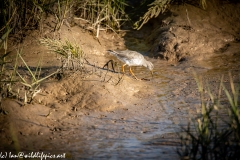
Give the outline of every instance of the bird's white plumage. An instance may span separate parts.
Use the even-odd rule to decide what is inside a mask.
[[[123,74],[124,72],[124,66],[127,65],[129,66],[129,70],[132,75],[138,80],[139,80],[134,74],[131,69],[131,66],[143,66],[147,68],[151,71],[153,77],[153,71],[152,71],[154,66],[153,65],[150,61],[147,61],[144,57],[144,56],[139,53],[135,51],[132,51],[128,50],[116,52],[116,51],[109,50],[107,51],[116,57],[125,64],[122,66]]]
[[[121,61],[125,64],[127,64],[129,66],[142,66],[146,67],[150,70],[154,69],[153,68],[153,64],[145,59],[144,56],[139,53],[135,51],[128,50],[116,52],[116,51],[109,50],[107,51],[115,56]]]

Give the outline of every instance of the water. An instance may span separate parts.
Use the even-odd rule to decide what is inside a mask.
[[[146,72],[146,68],[136,67],[134,69],[134,73],[140,78],[150,79],[150,81],[143,81],[142,84],[153,88],[152,93],[148,98],[143,97],[137,106],[123,106],[128,109],[126,111],[119,107],[112,112],[89,112],[88,116],[82,115],[78,116],[77,120],[79,123],[76,130],[75,126],[69,126],[74,132],[74,133],[66,135],[66,140],[68,137],[72,137],[72,140],[66,142],[65,148],[68,149],[71,155],[74,159],[165,159],[177,159],[178,157],[176,151],[176,134],[179,130],[180,114],[176,112],[176,107],[174,106],[182,104],[178,107],[182,108],[186,105],[182,102],[182,98],[171,97],[176,85],[172,86],[171,82],[176,81],[176,77],[178,73],[174,71],[174,68],[168,67],[167,69],[168,64],[166,62],[160,61],[162,64],[155,60],[155,70],[154,77],[153,80],[150,73]],[[168,138],[168,135],[174,135],[173,138]],[[183,78],[177,78],[179,81],[183,81]]]

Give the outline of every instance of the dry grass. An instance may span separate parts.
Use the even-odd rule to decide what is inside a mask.
[[[89,28],[90,28],[95,32],[96,36],[97,37],[98,37],[100,29],[104,29],[108,30],[109,29],[115,32],[115,31],[120,29],[120,28],[124,22],[128,21],[129,19],[128,15],[125,12],[125,8],[127,5],[124,0],[114,0],[116,1],[108,0],[79,0],[76,4],[77,6],[75,12],[78,18],[88,22],[90,26]]]

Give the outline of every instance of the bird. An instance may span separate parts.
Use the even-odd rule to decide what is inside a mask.
[[[118,51],[118,52],[111,50],[107,50],[107,52],[108,52],[116,57],[125,64],[122,65],[122,70],[124,74],[125,72],[124,68],[127,64],[129,66],[129,70],[132,75],[136,80],[141,80],[139,79],[138,79],[132,71],[131,66],[143,66],[147,68],[151,71],[151,75],[153,76],[153,70],[154,66],[151,62],[146,60],[143,55],[135,51],[130,50]]]

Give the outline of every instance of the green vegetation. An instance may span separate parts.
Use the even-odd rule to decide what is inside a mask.
[[[5,0],[0,2],[0,35],[2,35],[0,41],[0,49],[4,49],[4,53],[0,57],[0,80],[0,92],[3,98],[4,97],[16,98],[29,104],[39,91],[39,85],[44,80],[59,72],[60,69],[53,73],[45,77],[40,77],[41,73],[41,59],[35,69],[33,70],[28,66],[22,56],[22,50],[18,49],[15,63],[6,70],[5,68],[9,54],[8,49],[8,40],[10,33],[18,36],[18,42],[22,42],[23,39],[27,30],[39,29],[40,34],[44,32],[43,27],[44,23],[43,21],[50,16],[54,18],[54,25],[52,29],[53,32],[60,30],[62,25],[65,24],[69,27],[70,19],[73,18],[78,17],[87,21],[98,38],[99,31],[101,27],[114,31],[120,28],[123,23],[128,20],[128,16],[125,13],[125,9],[126,5],[125,0],[117,0],[115,1],[109,0],[52,0],[48,1],[44,0]],[[39,41],[48,47],[52,51],[60,55],[62,62],[62,68],[73,69],[84,69],[83,63],[85,59],[85,54],[81,48],[76,44],[74,44],[67,40],[63,42],[48,38],[44,38]],[[18,67],[18,60],[22,61],[28,72],[28,76],[23,76]],[[20,93],[22,89],[18,88],[19,83],[25,86],[23,90],[24,93]]]
[[[82,70],[84,68],[85,54],[81,47],[76,44],[72,43],[68,40],[65,40],[65,43],[60,41],[47,38],[42,38],[44,39],[40,39],[40,43],[48,47],[49,50],[61,56],[62,62],[62,67],[64,68],[78,70],[76,69],[80,69]]]
[[[197,118],[192,119],[193,125],[189,121],[188,127],[183,129],[183,133],[180,138],[181,140],[181,148],[178,149],[179,156],[183,159],[216,159],[214,160],[223,159],[239,159],[240,157],[238,152],[240,148],[240,113],[238,101],[240,85],[235,86],[231,75],[229,75],[230,81],[231,92],[228,91],[223,83],[223,76],[220,83],[218,95],[215,97],[210,90],[207,84],[207,93],[211,100],[211,102],[206,102],[204,99],[204,88],[203,84],[202,79],[196,76],[196,79],[201,99],[201,113]],[[222,92],[223,90],[228,100],[224,101],[221,101],[223,98]],[[220,105],[225,102],[228,102],[228,104]]]
[[[24,30],[35,29],[43,30],[43,21],[52,14],[55,18],[55,25],[53,29],[55,31],[59,30],[64,23],[69,26],[72,18],[79,19],[83,20],[89,24],[88,28],[94,31],[97,37],[100,29],[109,29],[113,31],[117,30],[127,21],[134,17],[138,19],[134,24],[134,29],[139,29],[152,18],[156,17],[160,14],[164,13],[168,9],[170,5],[179,4],[190,4],[205,9],[207,8],[207,0],[200,0],[196,1],[192,0],[150,0],[135,1],[133,6],[131,0],[62,0],[5,0],[0,2],[0,34],[3,35],[12,29],[12,33],[16,33],[20,34],[22,39],[24,36]],[[230,3],[235,0],[229,0],[228,2]]]
[[[32,1],[24,0],[5,0],[0,2],[0,34],[7,33],[8,30],[13,29],[13,33],[17,33],[24,37],[24,33],[21,31],[32,29],[38,29],[42,32],[43,20],[50,15],[54,15],[56,24],[55,22],[54,32],[60,29],[64,22],[69,26],[69,19],[73,18],[73,16],[83,19],[89,23],[89,24],[95,32],[99,32],[100,26],[105,26],[105,28],[113,30],[120,29],[121,25],[129,18],[125,13],[125,7],[126,5],[125,0],[117,0],[115,1],[109,0],[52,0],[48,1],[44,0],[30,0]]]
[[[40,91],[39,87],[41,82],[59,72],[59,70],[49,75],[42,78],[40,77],[41,71],[41,61],[39,61],[39,62],[35,70],[36,71],[32,71],[25,61],[22,57],[22,50],[17,50],[17,54],[15,62],[13,67],[7,70],[3,70],[1,73],[0,90],[0,92],[3,97],[15,98],[19,100],[24,102],[24,104],[30,103],[33,99]],[[24,77],[21,73],[21,69],[18,68],[18,58],[22,61],[26,68],[30,76],[24,75]],[[20,85],[19,85],[20,83],[25,86],[24,87]],[[3,66],[3,65],[4,64],[0,65]]]
[[[19,77],[21,79],[21,83],[25,86],[24,99],[24,104],[31,103],[31,102],[33,99],[41,90],[39,89],[40,85],[41,82],[50,77],[59,72],[58,70],[55,72],[49,75],[42,78],[40,78],[41,70],[41,60],[39,60],[38,64],[35,70],[36,71],[32,71],[25,61],[22,57],[21,54],[22,54],[22,50],[18,51],[16,60],[17,59],[20,58],[21,60],[24,64],[28,71],[30,75],[30,80],[29,80],[23,76],[15,69],[14,69],[16,73]],[[18,98],[20,96],[19,93],[17,94]],[[17,66],[17,64],[14,65]],[[17,60],[16,61],[17,63]]]
[[[148,11],[145,13],[143,17],[139,17],[141,18],[134,24],[134,28],[137,29],[139,29],[152,18],[156,18],[159,14],[165,12],[172,0],[156,0],[147,6],[149,6],[149,7]]]
[[[40,39],[40,43],[48,47],[50,51],[52,51],[67,58],[69,55],[69,53],[71,57],[80,59],[85,57],[83,56],[85,55],[83,51],[77,44],[73,44],[68,40],[64,41],[66,42],[64,43],[60,41],[47,38],[42,38],[44,39]]]
[[[0,27],[0,32],[1,32],[7,29],[12,28],[14,33],[18,33],[24,30],[29,29],[36,29],[40,26],[42,21],[45,17],[48,14],[52,14],[56,16],[58,21],[59,22],[55,25],[58,26],[62,23],[63,19],[66,18],[66,14],[69,10],[71,8],[70,3],[73,0],[48,0],[50,1],[42,0],[5,0],[0,2],[1,3],[0,8],[0,24],[4,24]],[[58,28],[60,27],[56,27],[54,28]]]
[[[62,66],[54,72],[46,76],[41,77],[41,73],[42,69],[41,64],[42,59],[40,58],[36,67],[35,70],[31,69],[26,62],[22,56],[22,49],[18,49],[16,59],[13,67],[7,66],[11,68],[5,71],[2,67],[6,64],[1,62],[0,66],[2,69],[0,76],[1,79],[0,84],[0,92],[3,97],[15,98],[19,100],[24,102],[24,104],[31,103],[33,99],[40,91],[40,84],[45,80],[55,75],[56,74],[60,74],[65,69],[84,70],[84,65],[85,55],[82,49],[76,44],[71,43],[70,41],[66,40],[65,43],[55,40],[46,38],[44,39],[40,39],[40,43],[45,45],[52,51],[60,55]],[[22,70],[18,68],[19,59],[24,65],[28,73],[23,75]],[[24,87],[20,86],[21,83]]]

